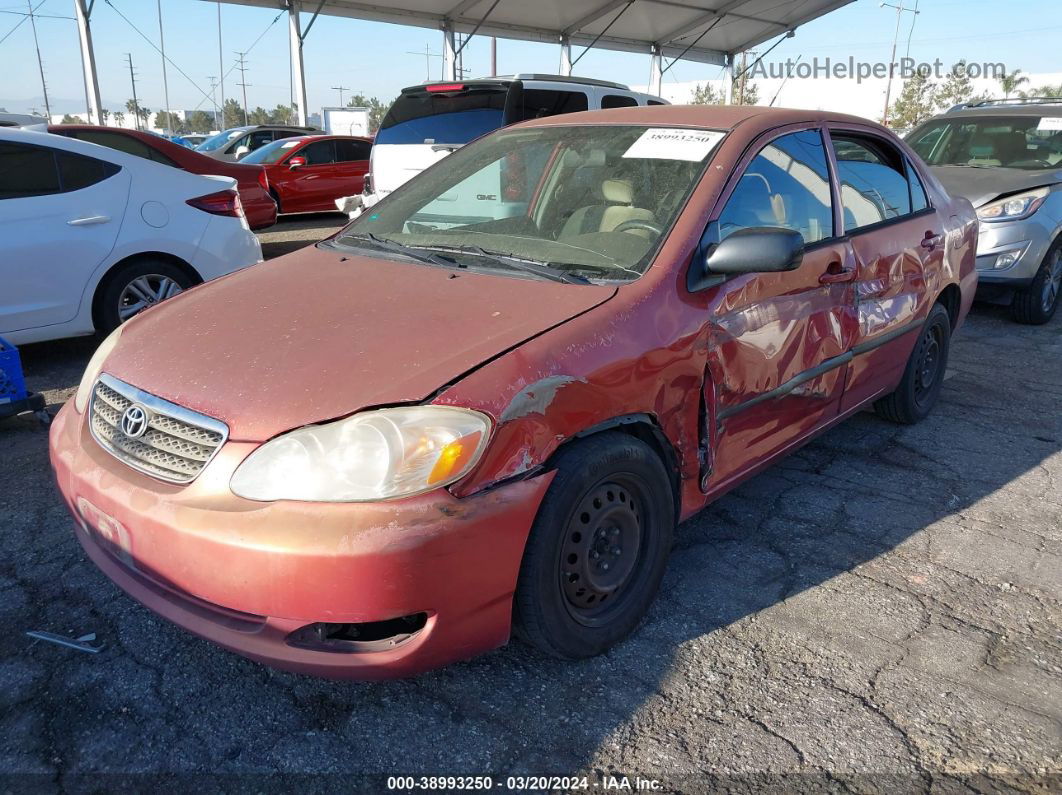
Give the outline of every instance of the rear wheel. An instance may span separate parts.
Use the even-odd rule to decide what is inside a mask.
[[[617,432],[608,432],[577,442],[557,455],[555,476],[534,523],[521,566],[514,606],[516,634],[546,653],[568,660],[598,655],[628,635],[636,627],[653,600],[666,567],[676,518],[670,480],[657,454],[642,441]]]
[[[1018,322],[1031,325],[1042,325],[1051,320],[1057,310],[1062,294],[1062,239],[1052,245],[1044,259],[1032,283],[1027,287],[1015,293],[1011,307],[1012,317]]]
[[[894,392],[876,401],[874,407],[879,415],[891,421],[904,424],[914,424],[928,416],[939,396],[947,366],[950,343],[951,325],[949,313],[942,305],[936,304],[932,308],[908,361],[901,383]]]
[[[109,332],[142,311],[178,294],[196,283],[185,270],[169,262],[152,259],[144,259],[129,263],[110,275],[100,289],[97,304],[97,326],[100,331]]]

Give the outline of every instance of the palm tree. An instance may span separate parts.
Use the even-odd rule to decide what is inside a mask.
[[[124,127],[125,113],[120,111],[117,111],[110,115],[114,119],[115,126],[120,127]]]
[[[128,99],[125,106],[127,111],[132,115],[136,129],[140,130],[140,112],[138,104],[134,99]]]
[[[1006,98],[1009,98],[1012,92],[1020,86],[1029,82],[1028,77],[1021,74],[1021,69],[1015,69],[1010,75],[1005,74],[1001,77],[998,80]]]

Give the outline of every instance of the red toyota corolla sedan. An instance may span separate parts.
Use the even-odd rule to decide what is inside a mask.
[[[281,214],[308,212],[336,211],[335,199],[362,193],[365,175],[368,171],[372,139],[350,136],[308,135],[275,141],[245,156],[240,162],[263,166],[266,170],[271,191]]]
[[[172,622],[254,660],[307,673],[360,679],[407,675],[504,645],[513,631],[547,653],[571,659],[598,654],[630,634],[646,611],[664,574],[675,525],[772,462],[868,404],[896,423],[926,418],[940,394],[951,338],[975,295],[976,218],[969,202],[950,198],[903,141],[873,122],[838,114],[746,107],[655,106],[572,114],[514,125],[461,148],[322,243],[191,290],[131,320],[102,344],[51,431],[51,460],[85,552],[122,589]],[[524,188],[503,193],[486,186],[512,185],[512,154],[519,154]]]
[[[48,125],[49,132],[101,145],[198,174],[228,176],[237,180],[237,188],[246,218],[251,229],[258,230],[271,226],[277,221],[277,207],[269,191],[264,170],[260,167],[220,161],[206,156],[154,134],[136,130],[90,125]]]

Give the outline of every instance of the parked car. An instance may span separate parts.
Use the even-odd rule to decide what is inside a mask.
[[[211,136],[207,134],[187,133],[173,136],[169,139],[178,144],[187,148],[194,149]]]
[[[4,129],[0,131],[0,239],[4,240],[0,268],[0,335],[17,344],[110,331],[130,317],[201,282],[261,261],[260,243],[247,226],[233,178],[195,175],[116,150],[44,132]]]
[[[674,526],[786,453],[869,404],[894,422],[916,422],[930,413],[941,391],[951,338],[974,300],[976,217],[968,200],[951,198],[902,141],[878,124],[841,114],[748,107],[632,107],[535,120],[489,134],[423,173],[326,241],[188,293],[126,325],[103,343],[52,428],[51,459],[86,553],[120,587],[171,621],[252,659],[304,672],[358,678],[406,675],[501,646],[513,628],[541,650],[570,660],[600,653],[632,632],[652,601],[668,560]],[[517,218],[497,206],[493,219],[469,223],[449,198],[515,153],[544,167],[524,174],[532,198]]]
[[[48,119],[44,117],[34,115],[0,112],[0,127],[25,127],[41,125],[48,125]]]
[[[303,136],[275,141],[244,157],[240,163],[259,165],[265,169],[271,192],[280,214],[336,210],[335,199],[362,192],[365,174],[368,170],[372,139],[348,136]]]
[[[1009,305],[1014,319],[1025,324],[1044,324],[1057,312],[1062,292],[1062,97],[1006,100],[985,100],[959,106],[918,126],[906,138],[952,195],[964,196],[975,205],[980,221],[977,266],[980,276],[979,298]]]
[[[260,230],[275,224],[277,215],[276,205],[270,193],[264,170],[260,167],[220,161],[200,154],[155,134],[136,130],[90,125],[49,125],[48,132],[107,147],[196,174],[228,176],[236,180],[244,213],[252,230]]]
[[[250,153],[276,140],[320,132],[318,128],[281,125],[249,125],[229,129],[212,136],[197,146],[195,151],[215,159],[235,162]]]
[[[667,104],[663,99],[631,90],[622,84],[594,79],[533,74],[519,74],[454,83],[434,82],[405,88],[389,109],[375,138],[363,206],[370,206],[426,168],[477,137],[506,125],[524,120],[588,110]],[[496,202],[514,170],[500,162],[493,171],[482,175],[481,184],[467,186],[483,202]]]

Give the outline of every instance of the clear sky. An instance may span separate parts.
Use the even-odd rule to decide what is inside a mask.
[[[910,47],[911,57],[927,60],[939,57],[948,65],[958,60],[1004,62],[1009,70],[1019,68],[1028,73],[1062,72],[1062,4],[1056,0],[921,0]],[[440,53],[441,33],[432,30],[321,16],[309,34],[304,51],[310,111],[338,103],[337,85],[388,101],[403,87],[426,79],[424,48]],[[137,74],[137,92],[142,104],[156,111],[164,106],[160,55],[120,16],[119,12],[157,44],[159,29],[155,0],[96,0],[92,22],[103,107],[116,110],[132,95],[125,53],[131,53]],[[269,107],[290,101],[287,19],[274,10],[222,5],[223,58],[225,71],[234,67],[236,51],[247,51],[247,103]],[[807,25],[771,53],[770,60],[825,58],[885,61],[890,55],[896,12],[872,0],[861,0]],[[169,68],[170,106],[174,109],[213,108],[194,83],[209,94],[209,75],[219,74],[216,4],[202,0],[161,0],[167,54],[192,80]],[[53,112],[84,112],[84,95],[72,0],[31,0],[38,9],[37,30]],[[44,108],[31,26],[26,23],[0,43],[0,104],[13,113]],[[577,64],[576,74],[645,85],[648,78],[648,55],[593,51]],[[498,40],[498,72],[556,72],[558,62],[557,46]],[[667,84],[719,78],[720,68],[681,61],[664,76]],[[466,48],[465,65],[475,77],[489,73],[489,40],[477,37]],[[0,40],[23,18],[14,13],[26,11],[26,0],[0,0]],[[231,70],[225,80],[226,96],[238,95],[238,72]],[[910,15],[905,15],[898,51],[906,51]],[[430,58],[430,77],[440,77],[440,58]]]

